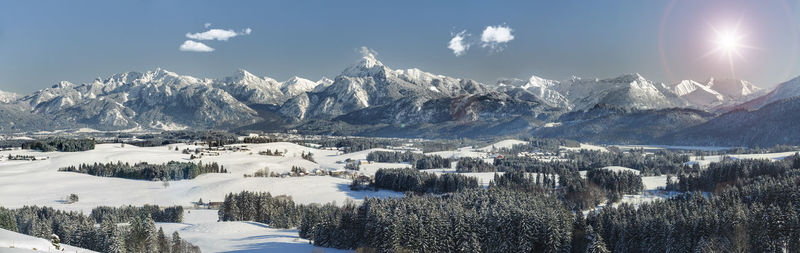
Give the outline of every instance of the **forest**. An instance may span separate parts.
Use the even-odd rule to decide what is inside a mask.
[[[711,163],[708,170],[694,172],[690,170],[670,187],[683,187],[677,196],[638,205],[622,204],[616,207],[600,208],[585,215],[581,211],[623,194],[638,194],[643,188],[641,176],[635,172],[600,169],[589,170],[584,180],[573,167],[545,167],[550,173],[531,173],[518,168],[496,176],[487,189],[467,187],[440,194],[408,194],[401,198],[367,198],[361,204],[347,203],[343,205],[296,205],[287,197],[273,197],[266,193],[245,192],[228,195],[219,212],[221,220],[250,220],[298,228],[300,236],[311,240],[317,246],[387,252],[621,252],[800,252],[800,154],[778,161],[725,159],[718,163]],[[376,185],[380,181],[396,189],[415,189],[426,175],[411,169],[380,170],[380,180],[376,173]]]
[[[91,150],[95,148],[95,140],[91,139],[81,138],[83,139],[75,139],[59,137],[58,138],[53,137],[27,142],[21,144],[22,149],[29,149],[38,150],[44,152],[50,152],[54,151],[65,152],[75,152]]]
[[[171,161],[164,164],[151,164],[144,162],[133,164],[119,162],[115,163],[107,163],[81,164],[76,167],[71,166],[60,168],[58,171],[82,173],[96,176],[107,177],[116,177],[129,179],[148,180],[177,180],[192,179],[204,173],[227,173],[226,169],[215,162],[210,164],[183,162]]]
[[[412,169],[380,169],[376,172],[372,186],[376,189],[386,189],[403,192],[408,191],[423,193],[444,193],[455,192],[467,189],[480,187],[478,180],[474,177],[470,177],[455,173],[444,173],[439,175],[432,173],[422,172]]]
[[[0,228],[50,240],[53,234],[58,236],[60,243],[66,244],[100,252],[110,252],[114,253],[127,252],[156,252],[189,253],[201,252],[198,247],[181,239],[177,231],[170,236],[166,235],[162,229],[156,228],[155,221],[144,208],[137,211],[132,211],[128,217],[121,217],[113,213],[106,213],[98,223],[94,217],[90,217],[78,212],[69,212],[58,210],[48,207],[26,206],[18,209],[8,209],[0,207]],[[116,223],[125,221],[130,225],[122,226]]]
[[[439,168],[450,168],[453,159],[446,158],[436,155],[426,155],[409,151],[404,152],[384,151],[371,151],[366,158],[369,161],[385,163],[399,163],[403,162],[411,164],[416,169],[421,170]]]

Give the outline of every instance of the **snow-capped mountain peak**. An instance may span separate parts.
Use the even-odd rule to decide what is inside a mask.
[[[315,89],[319,83],[303,78],[298,77],[294,76],[281,84],[281,91],[288,97],[293,97],[302,93],[311,91]]]
[[[370,76],[374,76],[384,74],[389,74],[393,71],[387,67],[383,63],[376,59],[375,55],[371,53],[366,53],[358,62],[351,66],[345,69],[342,73],[343,76],[357,77]]]
[[[729,78],[725,79],[718,79],[710,78],[707,85],[715,90],[721,94],[733,98],[739,98],[746,97],[763,92],[763,89],[749,82],[744,80],[732,79]]]
[[[17,100],[18,99],[18,95],[16,93],[8,92],[0,90],[0,103],[10,103]]]

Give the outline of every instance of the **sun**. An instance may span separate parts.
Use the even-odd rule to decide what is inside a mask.
[[[713,52],[719,52],[723,56],[730,58],[734,55],[741,56],[740,50],[746,45],[741,44],[741,40],[744,36],[739,32],[737,28],[721,31],[717,29],[712,27],[713,32],[714,31],[716,38],[713,42],[717,45]]]
[[[743,43],[743,39],[747,36],[740,29],[741,20],[733,26],[730,26],[724,29],[721,29],[714,26],[710,26],[711,30],[713,33],[714,38],[711,42],[714,44],[714,48],[703,56],[707,56],[713,54],[719,54],[720,58],[727,61],[730,67],[732,75],[735,75],[734,66],[734,55],[744,61],[744,57],[742,54],[743,49],[751,49],[755,47]]]

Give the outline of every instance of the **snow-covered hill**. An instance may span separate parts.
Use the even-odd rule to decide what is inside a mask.
[[[49,240],[35,237],[14,232],[0,228],[0,252],[62,252],[62,250],[56,250]],[[81,253],[85,252],[88,253],[93,251],[68,245],[62,244],[60,245],[64,252],[77,252]]]

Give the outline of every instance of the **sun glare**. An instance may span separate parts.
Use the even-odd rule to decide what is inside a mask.
[[[735,75],[734,66],[734,55],[741,59],[744,59],[741,51],[746,48],[754,48],[754,47],[747,45],[742,42],[746,35],[740,31],[741,20],[733,26],[725,29],[719,29],[715,26],[711,26],[711,30],[713,31],[714,38],[712,41],[715,47],[703,56],[707,56],[713,54],[719,54],[720,58],[727,61],[730,67],[732,75]]]

